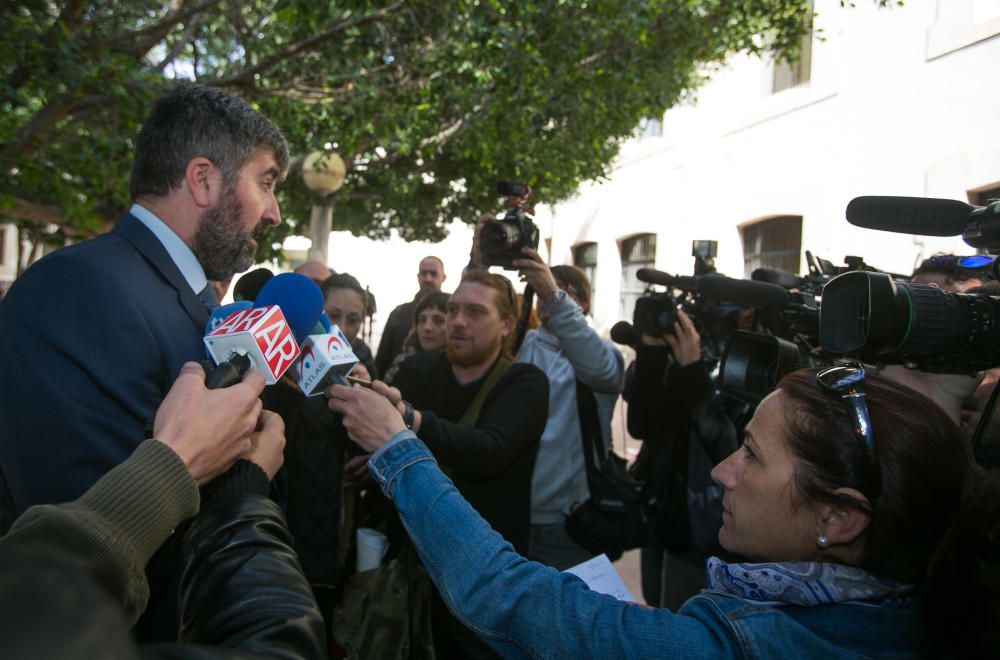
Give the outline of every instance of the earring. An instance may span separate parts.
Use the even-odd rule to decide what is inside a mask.
[[[817,546],[824,549],[829,546],[829,539],[826,535],[822,535],[822,534],[817,537],[816,542]]]

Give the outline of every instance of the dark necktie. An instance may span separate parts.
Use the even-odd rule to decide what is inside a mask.
[[[200,301],[210,313],[219,307],[219,301],[210,283],[209,283],[197,294]]]

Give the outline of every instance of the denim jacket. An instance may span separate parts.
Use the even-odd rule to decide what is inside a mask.
[[[915,607],[889,607],[858,601],[809,607],[758,603],[720,592],[706,591],[686,602],[678,612],[646,608],[589,590],[580,579],[521,557],[464,501],[425,447],[410,431],[402,431],[372,456],[368,467],[386,495],[392,498],[424,564],[446,604],[459,619],[504,657],[549,658],[584,657],[607,658],[814,658],[913,657],[920,654],[920,620]]]

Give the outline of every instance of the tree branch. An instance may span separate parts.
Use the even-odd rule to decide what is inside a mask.
[[[0,214],[15,221],[27,222],[38,226],[55,225],[68,237],[82,239],[110,231],[115,224],[107,221],[97,228],[89,231],[70,225],[61,208],[37,203],[20,198],[13,198],[13,203],[11,207],[0,210]]]
[[[81,18],[89,3],[84,0],[74,0],[67,3],[56,20],[48,29],[40,41],[46,52],[54,52],[63,32],[71,32]],[[33,62],[25,62],[16,68],[8,78],[6,85],[10,90],[4,94],[5,97],[9,96],[11,101],[15,98],[14,92],[26,83],[32,73]]]
[[[221,3],[224,0],[208,0],[198,5],[181,10],[187,0],[177,0],[177,5],[171,7],[162,20],[157,23],[142,29],[130,32],[120,32],[101,39],[98,43],[103,44],[109,49],[124,53],[140,60],[178,24]]]
[[[235,75],[213,81],[205,81],[204,84],[221,87],[228,86],[245,86],[252,84],[255,76],[262,73],[284,61],[310,49],[342,31],[381,19],[405,7],[405,0],[398,1],[370,14],[353,19],[340,22],[319,33],[290,45],[266,58],[260,62],[243,70]]]
[[[164,58],[155,68],[159,71],[164,71],[166,67],[182,53],[184,49],[195,37],[202,24],[203,19],[203,15],[199,14],[193,17],[187,24],[183,32],[171,49]]]

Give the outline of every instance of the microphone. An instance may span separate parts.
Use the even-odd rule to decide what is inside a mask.
[[[292,330],[279,305],[270,305],[234,312],[204,338],[204,343],[212,358],[220,368],[234,368],[238,378],[251,368],[264,376],[266,384],[274,384],[299,356],[301,352]],[[246,360],[236,358],[245,355]]]
[[[209,334],[217,328],[227,317],[236,312],[250,309],[254,304],[248,300],[241,300],[236,302],[221,306],[215,309],[211,314],[206,325],[205,334]]]
[[[790,272],[782,270],[761,267],[754,270],[751,274],[751,280],[756,281],[775,284],[785,289],[801,288],[803,281],[801,277]]]
[[[862,196],[851,200],[846,209],[846,218],[850,224],[860,227],[900,233],[934,236],[954,236],[962,234],[970,219],[970,213],[976,210],[974,206],[955,200],[930,198],[879,196]]]
[[[334,383],[347,384],[345,377],[359,361],[351,348],[350,343],[337,325],[333,325],[329,333],[313,334],[307,337],[301,347],[302,355],[297,364],[295,375],[298,386],[307,397],[320,393],[329,385]]]
[[[634,346],[639,343],[640,337],[638,332],[631,323],[624,321],[620,321],[614,324],[610,330],[610,338],[617,344],[629,346]]]
[[[324,311],[320,316],[318,321],[309,334],[311,335],[322,334],[327,334],[331,332],[332,327],[328,316]]]
[[[697,291],[702,295],[715,300],[728,302],[745,307],[780,308],[789,302],[788,292],[779,285],[768,283],[734,279],[722,276],[706,276],[699,279]]]
[[[233,290],[233,296],[236,301],[255,301],[261,289],[265,283],[275,276],[268,268],[258,268],[243,274],[235,284]]]
[[[649,268],[640,268],[636,273],[636,278],[645,283],[680,289],[689,291],[697,289],[697,282],[699,278],[691,276],[674,276],[658,270]]]
[[[324,299],[319,287],[310,279],[298,273],[283,273],[270,278],[261,288],[254,302],[254,307],[264,307],[272,305],[279,305],[286,321],[291,328],[297,342],[301,344],[314,328],[323,312]]]

